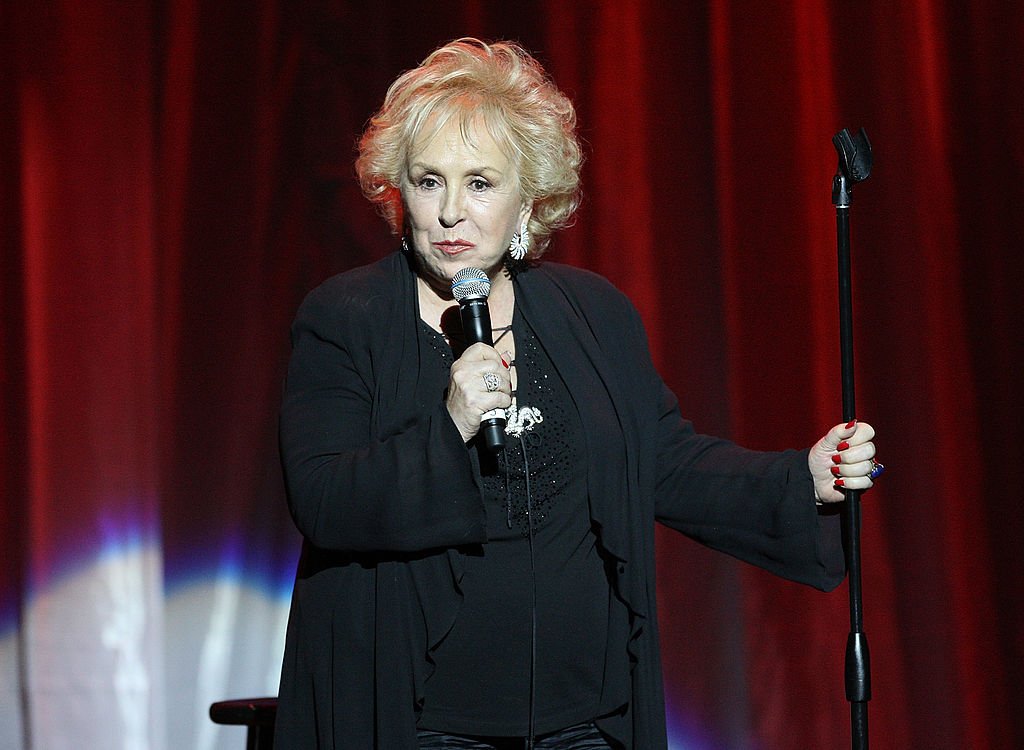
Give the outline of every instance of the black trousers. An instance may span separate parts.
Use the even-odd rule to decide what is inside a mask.
[[[428,730],[418,730],[419,750],[525,750],[526,738],[469,736],[454,735]],[[535,750],[610,750],[610,746],[593,723],[589,722],[537,737],[534,744]]]

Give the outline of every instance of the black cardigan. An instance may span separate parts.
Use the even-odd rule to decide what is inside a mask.
[[[281,417],[281,443],[290,510],[305,539],[293,595],[281,682],[275,744],[278,750],[325,748],[400,750],[416,748],[416,707],[430,668],[429,653],[449,629],[458,612],[462,554],[486,541],[486,522],[474,450],[466,448],[438,393],[424,387],[419,373],[437,365],[419,337],[415,277],[405,256],[395,253],[382,261],[333,277],[308,295],[293,324],[293,347]],[[515,275],[516,303],[575,398],[586,436],[587,476],[591,513],[604,553],[615,561],[612,585],[616,601],[628,611],[623,632],[610,634],[609,643],[628,650],[632,667],[629,711],[601,722],[602,729],[636,750],[667,747],[655,599],[654,521],[783,577],[830,591],[845,575],[837,518],[817,513],[805,452],[758,453],[694,432],[653,367],[639,315],[624,296],[598,275],[546,261]],[[617,422],[597,425],[586,404],[599,388],[612,403]]]

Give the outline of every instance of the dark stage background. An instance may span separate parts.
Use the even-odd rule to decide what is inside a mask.
[[[537,54],[577,104],[587,153],[585,201],[577,225],[556,238],[550,257],[602,272],[631,295],[645,318],[658,365],[697,427],[761,449],[807,445],[840,417],[831,135],[842,127],[866,127],[875,147],[875,173],[855,190],[853,212],[859,415],[877,426],[888,473],[864,507],[865,609],[873,660],[872,743],[875,748],[1008,748],[1024,746],[1019,696],[1024,672],[1022,600],[1024,509],[1019,473],[1021,334],[1020,224],[1024,159],[1024,6],[1011,0],[815,2],[402,2],[163,0],[136,2],[0,2],[0,367],[2,394],[0,545],[0,745],[7,747],[238,748],[240,730],[217,730],[204,716],[211,699],[275,692],[286,606],[299,541],[286,514],[276,456],[275,422],[291,316],[304,293],[328,275],[380,257],[396,244],[358,192],[352,169],[354,140],[394,76],[452,37],[516,38]],[[804,590],[665,534],[659,536],[661,616],[671,731],[675,748],[837,748],[849,744],[841,660],[848,627],[846,585],[831,596]]]

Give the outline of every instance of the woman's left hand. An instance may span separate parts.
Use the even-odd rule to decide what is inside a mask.
[[[808,457],[808,464],[813,478],[816,500],[823,503],[839,502],[845,499],[844,489],[866,490],[873,486],[872,472],[876,478],[880,473],[881,464],[874,461],[875,447],[873,440],[875,432],[869,423],[855,421],[848,424],[839,424],[834,427],[813,446]]]

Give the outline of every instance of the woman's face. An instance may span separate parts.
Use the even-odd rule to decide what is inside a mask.
[[[481,268],[494,280],[499,278],[504,256],[512,236],[530,215],[530,208],[521,199],[518,173],[513,162],[505,155],[478,119],[469,121],[465,139],[458,118],[453,117],[427,141],[417,144],[409,156],[401,189],[412,248],[419,262],[420,275],[442,296],[450,297],[450,280],[457,271],[466,267]]]

